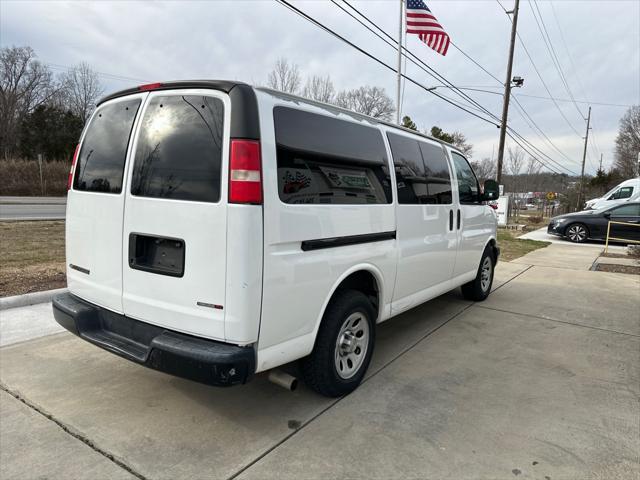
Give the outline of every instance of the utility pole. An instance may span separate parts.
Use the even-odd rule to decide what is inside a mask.
[[[399,17],[398,51],[397,68],[397,92],[396,115],[396,122],[399,126],[401,122],[401,89],[402,75],[401,71],[402,59],[402,51],[403,29],[404,24],[403,11],[403,6],[404,0],[400,0]]]
[[[603,153],[601,153],[601,156],[599,166],[599,170],[602,171],[603,157]]]
[[[513,13],[512,29],[507,69],[503,102],[502,120],[501,124],[498,155],[497,172],[497,180],[498,184],[502,184],[502,172],[505,146],[505,142],[508,114],[511,86],[511,81],[513,61],[516,37],[519,6],[519,0],[515,0],[514,11],[505,13]]]
[[[589,105],[588,113],[586,131],[584,146],[582,163],[581,172],[580,185],[577,203],[576,209],[580,210],[582,204],[582,200],[584,183],[584,175],[587,147],[588,138],[590,126],[590,120],[591,108]]]

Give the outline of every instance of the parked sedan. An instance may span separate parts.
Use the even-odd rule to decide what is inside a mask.
[[[597,210],[587,210],[558,216],[551,219],[547,232],[554,235],[562,236],[573,242],[582,243],[589,239],[602,240],[606,239],[609,221],[616,222],[624,222],[629,225],[611,223],[610,237],[620,238],[620,239],[640,241],[640,203],[635,202]]]

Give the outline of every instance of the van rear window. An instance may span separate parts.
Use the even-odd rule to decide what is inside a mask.
[[[156,96],[149,102],[143,117],[136,149],[131,190],[132,194],[137,196],[208,202],[218,202],[220,197],[224,105],[221,100],[213,97],[189,95]]]
[[[277,148],[278,182],[280,200],[286,203],[295,204],[384,204],[391,203],[392,198],[386,151],[381,133],[378,129],[326,116],[284,107],[275,107],[274,111],[275,133]]]
[[[74,185],[75,190],[118,194],[122,191],[123,175],[127,148],[133,123],[140,104],[140,99],[135,99],[109,104],[101,107],[93,117],[84,138],[77,161]]]

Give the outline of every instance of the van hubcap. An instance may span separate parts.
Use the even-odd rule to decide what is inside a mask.
[[[486,256],[482,264],[481,271],[481,287],[484,293],[486,292],[490,286],[491,283],[492,271],[493,266],[490,257]]]
[[[335,351],[335,365],[338,375],[343,379],[348,379],[354,376],[358,372],[364,361],[367,352],[369,340],[369,324],[362,313],[357,312],[348,316],[344,322],[337,337]]]

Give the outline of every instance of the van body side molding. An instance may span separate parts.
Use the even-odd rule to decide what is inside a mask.
[[[396,237],[396,231],[346,236],[318,239],[306,240],[301,242],[301,249],[304,251],[316,250],[321,249],[375,242],[390,240],[394,240]]]

